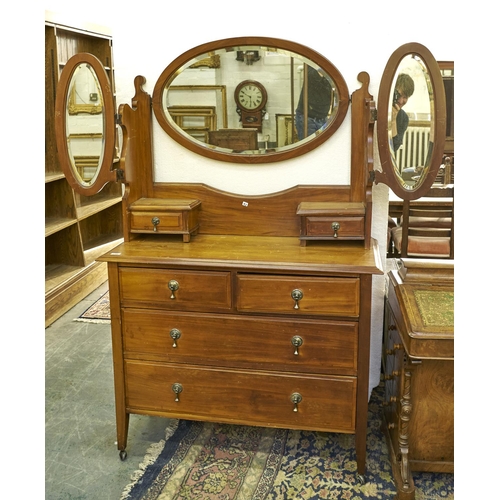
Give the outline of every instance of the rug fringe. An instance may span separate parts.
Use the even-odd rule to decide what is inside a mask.
[[[81,318],[77,318],[72,321],[80,322],[98,324],[110,324],[111,322],[111,320],[107,319],[91,319]]]
[[[178,427],[179,421],[177,420],[170,420],[165,431],[165,438],[156,443],[150,445],[143,460],[139,465],[139,469],[133,472],[130,479],[131,481],[125,488],[120,499],[121,500],[127,500],[131,491],[134,486],[143,476],[147,466],[154,464],[164,447],[166,442],[174,433]]]

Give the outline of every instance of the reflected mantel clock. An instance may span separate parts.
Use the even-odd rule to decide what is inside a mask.
[[[262,130],[262,117],[265,112],[265,106],[267,102],[267,92],[264,86],[259,82],[252,80],[246,80],[238,84],[234,94],[237,107],[237,111],[241,118],[242,126],[244,128],[256,128],[260,133]]]

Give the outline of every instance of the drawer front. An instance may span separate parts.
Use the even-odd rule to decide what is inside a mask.
[[[126,380],[126,405],[129,412],[157,412],[173,418],[182,418],[246,424],[337,432],[353,432],[355,428],[356,390],[356,377],[312,377],[288,376],[255,372],[204,369],[179,365],[127,360],[125,364]],[[300,394],[300,402],[295,404],[292,400],[294,394]]]
[[[239,275],[237,281],[237,310],[248,312],[267,312],[298,315],[335,315],[351,317],[358,317],[360,295],[358,278],[327,278],[271,276]]]
[[[306,217],[306,236],[325,237],[334,237],[335,231],[332,227],[332,224],[336,222],[340,225],[336,231],[337,239],[348,238],[364,238],[364,226],[365,224],[364,217],[359,216],[347,217]]]
[[[231,276],[229,272],[202,272],[162,269],[134,268],[120,268],[120,289],[122,305],[127,306],[137,306],[149,308],[158,307],[171,310],[189,310],[194,311],[227,310],[231,309]],[[169,289],[170,284],[174,290]]]
[[[182,212],[163,213],[159,212],[131,212],[130,220],[131,230],[134,231],[154,231],[156,226],[156,232],[170,232],[181,231],[183,228]],[[159,221],[155,225],[153,221],[156,217]]]
[[[232,315],[173,313],[151,310],[129,308],[123,310],[123,340],[125,357],[138,359],[163,361],[249,369],[273,370],[324,374],[355,375],[357,368],[358,323],[354,322],[313,321],[258,318]]]

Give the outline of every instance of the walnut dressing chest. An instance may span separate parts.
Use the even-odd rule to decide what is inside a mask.
[[[240,424],[355,433],[359,474],[364,474],[368,391],[369,348],[372,275],[381,273],[376,242],[368,249],[355,242],[334,246],[327,243],[302,247],[298,238],[207,235],[199,235],[188,244],[173,236],[148,236],[124,243],[102,258],[108,262],[110,290],[118,436],[118,449],[125,455],[129,415],[133,413]]]

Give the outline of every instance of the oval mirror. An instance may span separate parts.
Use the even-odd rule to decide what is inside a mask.
[[[379,94],[377,124],[377,136],[382,172],[375,171],[375,181],[388,184],[395,194],[403,199],[416,199],[424,195],[433,184],[440,167],[444,150],[446,127],[446,105],[443,81],[438,64],[428,49],[417,42],[404,45],[394,52],[387,64],[382,77]]]
[[[102,64],[93,54],[81,53],[70,58],[61,73],[56,96],[56,118],[55,122],[58,153],[61,167],[72,188],[80,194],[91,195],[100,191],[107,182],[116,179],[111,169],[113,163],[115,126],[114,121],[114,104],[108,77]]]
[[[153,92],[153,111],[160,125],[174,140],[194,152],[213,159],[241,163],[263,163],[279,161],[306,153],[321,144],[337,130],[346,116],[349,99],[347,85],[337,68],[324,57],[311,49],[293,42],[271,38],[246,37],[221,40],[195,47],[175,59],[160,75]],[[304,135],[304,122],[309,124]]]

